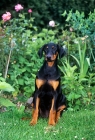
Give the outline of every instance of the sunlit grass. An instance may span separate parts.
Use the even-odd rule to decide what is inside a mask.
[[[27,121],[22,120],[11,111],[2,113],[0,115],[0,140],[95,140],[95,111],[93,110],[81,110],[77,112],[70,112],[68,111],[64,112],[63,116],[62,117],[59,121],[57,125],[53,127],[49,127],[48,124],[48,119],[43,119],[39,118],[37,125],[33,126],[29,126],[29,124],[30,120],[25,120]]]

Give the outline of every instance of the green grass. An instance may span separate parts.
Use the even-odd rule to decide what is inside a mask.
[[[29,126],[30,119],[25,121],[21,120],[19,116],[18,116],[12,111],[5,112],[0,114],[0,140],[95,140],[95,110],[81,110],[77,112],[72,112],[66,111],[61,118],[56,126],[50,127],[48,127],[48,119],[43,119],[39,118],[37,125],[33,126]]]

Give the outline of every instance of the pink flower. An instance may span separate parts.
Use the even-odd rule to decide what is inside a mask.
[[[49,23],[49,26],[54,27],[55,27],[55,23],[52,19]]]
[[[32,13],[32,9],[30,9],[29,8],[28,13]]]
[[[2,17],[3,21],[5,22],[11,19],[11,13],[10,12],[6,12],[6,14],[3,14]]]
[[[22,5],[21,4],[17,4],[15,7],[15,9],[17,12],[23,9]]]

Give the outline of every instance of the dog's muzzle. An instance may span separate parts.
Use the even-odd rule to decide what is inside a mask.
[[[46,55],[46,60],[50,62],[52,61],[52,55]]]

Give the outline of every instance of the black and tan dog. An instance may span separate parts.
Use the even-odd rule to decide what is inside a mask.
[[[35,91],[33,95],[33,110],[32,119],[30,123],[30,125],[35,125],[37,122],[39,116],[45,117],[49,117],[49,121],[48,124],[51,125],[55,125],[59,118],[62,113],[62,112],[66,107],[66,99],[64,95],[62,93],[60,82],[60,75],[59,70],[57,64],[57,59],[59,54],[59,58],[63,57],[66,53],[66,50],[58,45],[53,43],[48,43],[50,44],[46,44],[39,49],[38,54],[40,57],[41,58],[44,51],[45,56],[45,60],[44,63],[38,72],[37,77],[36,75],[35,86]]]

